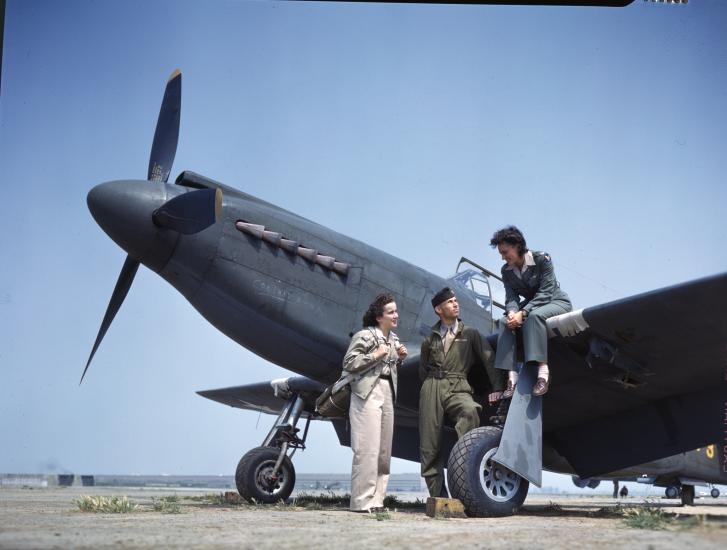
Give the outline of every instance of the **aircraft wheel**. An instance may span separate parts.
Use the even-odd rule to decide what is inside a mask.
[[[288,456],[284,457],[277,477],[273,479],[272,475],[280,450],[273,447],[258,447],[250,450],[242,457],[238,464],[235,476],[236,485],[239,493],[242,497],[251,502],[262,503],[274,503],[288,498],[292,492],[295,484],[295,472],[292,462]]]
[[[670,486],[665,489],[665,497],[670,499],[674,499],[679,497],[679,491],[678,487],[674,486]]]
[[[587,483],[587,487],[591,488],[592,489],[596,489],[600,484],[600,480],[592,479]]]
[[[490,460],[497,450],[502,434],[502,429],[489,426],[476,428],[467,433],[457,442],[449,456],[447,476],[449,489],[452,496],[462,502],[468,515],[475,517],[500,517],[515,514],[522,505],[526,497],[529,485],[528,481],[505,467]]]
[[[682,505],[694,505],[695,489],[693,485],[682,485],[681,497],[681,501]]]
[[[715,488],[712,488],[710,493],[713,498],[717,498],[720,496],[720,492],[719,489]]]

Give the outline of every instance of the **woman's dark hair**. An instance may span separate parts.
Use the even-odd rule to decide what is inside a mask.
[[[495,248],[502,243],[517,247],[518,254],[522,257],[528,250],[525,239],[521,231],[516,226],[508,226],[495,232],[490,241],[490,245]]]
[[[384,310],[384,306],[387,304],[395,301],[393,294],[379,294],[369,306],[363,317],[363,327],[377,326],[377,317],[383,316]]]

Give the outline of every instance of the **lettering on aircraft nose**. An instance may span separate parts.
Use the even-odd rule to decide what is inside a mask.
[[[328,270],[333,271],[343,276],[347,276],[350,264],[343,262],[336,261],[334,257],[319,253],[318,250],[301,245],[295,241],[286,238],[279,233],[271,231],[266,231],[263,225],[251,223],[240,220],[236,222],[236,228],[240,231],[246,234],[273,244],[292,254],[296,254],[311,263],[314,263]]]

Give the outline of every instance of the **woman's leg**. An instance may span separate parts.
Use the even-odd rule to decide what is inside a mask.
[[[523,325],[524,362],[536,362],[538,366],[538,373],[536,382],[533,389],[532,394],[536,396],[544,395],[548,391],[550,378],[547,360],[548,356],[547,347],[548,334],[546,320],[551,317],[568,312],[572,309],[569,303],[553,302],[532,310]]]
[[[508,371],[508,385],[502,397],[504,399],[508,399],[512,397],[518,377],[518,372],[516,369],[516,332],[507,328],[505,321],[505,316],[499,321],[499,331],[498,340],[495,357],[495,367]]]
[[[374,502],[374,507],[383,507],[390,473],[390,465],[392,448],[394,424],[394,411],[393,392],[391,386],[391,382],[387,380],[380,380],[377,384],[377,389],[380,389],[382,394],[382,401],[381,428],[378,461],[378,472]]]
[[[351,495],[350,510],[355,511],[366,511],[377,505],[374,501],[377,488],[379,444],[381,437],[381,416],[382,399],[376,395],[376,387],[365,400],[352,393],[349,415],[351,431],[351,446],[353,453],[351,480]]]
[[[548,340],[546,320],[551,317],[570,311],[569,304],[557,302],[552,302],[543,306],[533,309],[526,318],[522,328],[523,334],[524,363],[535,362],[539,364],[547,364],[547,338]]]

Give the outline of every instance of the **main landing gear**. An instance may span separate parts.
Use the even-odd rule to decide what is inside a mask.
[[[449,489],[453,497],[457,498],[463,503],[466,513],[472,517],[495,517],[513,515],[521,507],[527,495],[529,482],[511,470],[491,460],[498,448],[502,434],[502,429],[491,426],[477,428],[464,435],[456,444],[450,454],[447,467],[447,476]]]
[[[297,394],[293,394],[260,447],[253,448],[242,457],[238,464],[235,476],[236,485],[240,495],[250,502],[263,503],[274,503],[288,498],[292,492],[295,484],[295,472],[291,459],[297,449],[304,449],[311,418],[308,415],[302,438],[298,437],[299,428],[296,427],[304,408],[304,400]]]
[[[688,506],[694,505],[695,489],[694,485],[682,485],[681,490],[681,501],[682,505],[690,505]]]

